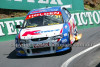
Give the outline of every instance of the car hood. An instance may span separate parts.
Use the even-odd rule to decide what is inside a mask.
[[[57,25],[43,26],[30,28],[25,28],[21,30],[19,34],[21,40],[22,39],[32,39],[36,38],[49,37],[58,35],[62,34],[63,26],[63,24],[59,24]]]

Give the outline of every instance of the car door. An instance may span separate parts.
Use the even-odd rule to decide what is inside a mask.
[[[65,15],[64,19],[67,19],[65,20],[67,24],[68,22],[69,28],[70,38],[70,42],[71,44],[74,43],[75,40],[74,35],[74,31],[75,27],[74,20],[71,16],[71,15],[65,7],[63,10],[63,11]]]

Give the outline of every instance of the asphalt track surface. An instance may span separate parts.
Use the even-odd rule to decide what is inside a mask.
[[[100,67],[100,47],[95,47],[97,48],[93,49],[90,51],[84,54],[79,56],[72,61],[68,66],[69,67]],[[100,46],[98,43],[96,46],[99,45]]]
[[[0,67],[61,67],[62,64],[71,57],[80,52],[94,45],[99,43],[100,41],[100,27],[94,27],[96,28],[92,28],[79,30],[80,31],[78,32],[83,34],[82,39],[81,39],[77,42],[74,44],[73,45],[72,50],[71,52],[67,51],[66,52],[62,52],[59,54],[53,54],[40,56],[28,57],[20,58],[16,57],[15,53],[14,40],[12,41],[0,42]],[[97,66],[99,67],[100,63],[99,65],[100,58],[100,50],[99,52],[100,48],[99,46],[98,48],[94,49],[91,51],[79,57],[74,60],[69,65],[69,67],[93,67],[94,64],[94,67],[98,67]],[[94,60],[95,58],[95,61],[95,62],[96,63],[90,62]],[[99,55],[97,57],[96,53],[98,53]],[[99,60],[97,60],[96,59],[98,59],[98,58],[99,56],[99,59]]]

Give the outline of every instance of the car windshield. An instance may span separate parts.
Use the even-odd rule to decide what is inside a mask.
[[[49,15],[37,16],[30,19],[25,20],[24,25],[23,26],[27,28],[32,27],[44,26],[51,25],[62,24],[63,23],[63,19],[61,14],[56,14],[54,15]]]

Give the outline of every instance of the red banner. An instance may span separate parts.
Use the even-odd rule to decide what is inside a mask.
[[[61,12],[59,11],[55,11],[53,12],[47,12],[41,13],[31,14],[26,17],[26,20],[29,19],[39,16],[43,16],[46,15],[44,16],[49,15],[61,15]]]

